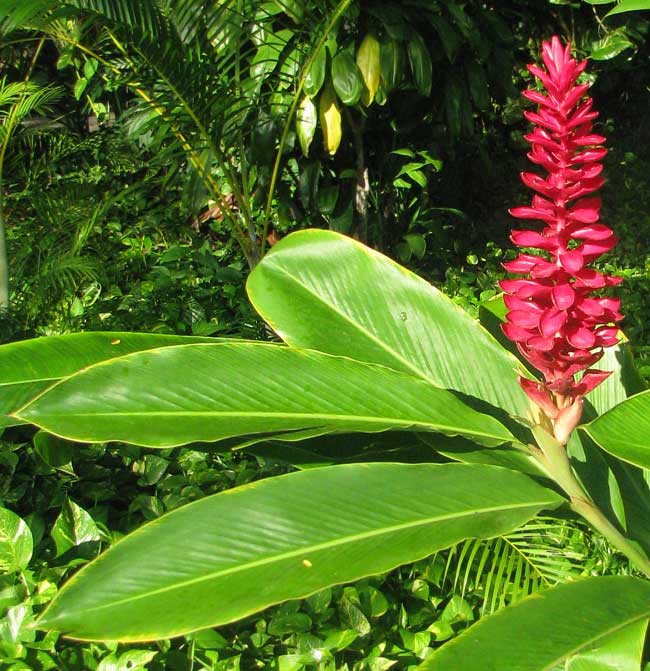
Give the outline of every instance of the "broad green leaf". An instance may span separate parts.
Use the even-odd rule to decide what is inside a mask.
[[[361,97],[361,101],[364,106],[369,106],[374,100],[379,88],[381,75],[381,58],[380,53],[381,49],[380,44],[373,33],[366,34],[358,48],[356,56],[356,61],[362,77],[363,84],[363,89]]]
[[[7,415],[20,407],[56,381],[94,363],[138,351],[186,342],[214,342],[214,339],[132,333],[97,332],[35,338],[0,346],[0,427],[21,423]]]
[[[52,529],[51,536],[55,543],[58,557],[74,547],[84,543],[100,540],[99,531],[94,521],[89,513],[71,500],[69,498],[64,505]]]
[[[606,34],[603,38],[593,43],[589,54],[591,59],[600,61],[612,59],[624,51],[629,48],[634,47],[634,43],[628,38],[624,30],[617,30]]]
[[[414,84],[419,93],[423,96],[429,96],[431,92],[432,82],[432,62],[428,47],[419,33],[414,32],[407,44],[407,52]]]
[[[467,537],[491,537],[514,529],[543,509],[558,507],[563,498],[521,474],[497,467],[456,464],[355,464],[309,470],[260,481],[199,500],[152,521],[118,543],[72,578],[40,619],[40,628],[57,630],[78,639],[138,641],[158,639],[230,622],[281,601],[303,597],[330,586],[389,570],[405,562],[417,560]]]
[[[64,466],[70,462],[73,456],[73,447],[67,442],[53,435],[43,431],[39,431],[34,435],[33,442],[35,450],[45,463],[55,468]]]
[[[641,668],[646,632],[648,625],[648,620],[640,620],[617,632],[600,640],[592,649],[570,657],[566,663],[566,671],[637,671]]]
[[[586,396],[598,414],[603,414],[631,396],[645,390],[646,386],[635,366],[633,356],[626,337],[621,333],[621,340],[617,345],[604,349],[603,358],[593,367],[599,370],[608,371],[612,373],[608,378]]]
[[[650,0],[622,0],[617,5],[606,14],[605,18],[618,14],[631,11],[635,11],[650,10]]]
[[[98,364],[60,382],[18,412],[19,417],[51,432],[73,440],[92,442],[115,440],[154,447],[168,447],[195,441],[216,441],[235,436],[295,432],[313,435],[335,432],[373,432],[400,429],[462,434],[482,443],[494,445],[514,439],[511,433],[495,419],[471,409],[446,390],[437,388],[420,379],[380,366],[306,350],[297,350],[274,344],[234,342],[177,346],[142,352]]]
[[[439,454],[447,458],[464,463],[480,464],[500,466],[528,474],[538,478],[543,477],[548,477],[530,451],[526,448],[502,446],[498,449],[486,449],[472,441],[461,437],[449,437],[440,435],[419,433],[417,437],[421,442]]]
[[[33,549],[33,538],[30,530],[26,523],[16,514],[5,508],[0,508],[0,573],[11,573],[26,568],[31,558]]]
[[[488,84],[484,68],[477,60],[472,59],[465,62],[465,69],[467,76],[470,94],[474,103],[479,110],[485,110],[489,108],[491,100]]]
[[[334,434],[319,436],[296,443],[273,441],[262,442],[243,449],[268,463],[284,463],[302,469],[349,463],[388,462],[411,463],[428,463],[434,461],[447,461],[441,458],[436,459],[436,453],[419,438],[424,434],[409,433],[398,431],[391,431],[377,434]],[[505,448],[497,450],[486,450],[473,443],[477,451],[490,453],[503,452]],[[441,435],[441,442],[458,440]]]
[[[582,427],[603,449],[618,458],[644,468],[650,468],[650,390],[631,397],[591,422]]]
[[[364,81],[360,70],[350,51],[342,50],[332,59],[331,71],[332,83],[338,97],[345,105],[354,105],[358,102],[364,87]]]
[[[567,449],[573,469],[588,493],[601,511],[627,535],[639,543],[646,553],[650,553],[650,489],[645,475],[642,469],[617,459],[600,449],[588,435],[581,431],[573,432],[567,445]],[[496,451],[488,450],[489,454]]]
[[[601,639],[612,636],[648,619],[650,612],[650,582],[625,576],[590,578],[560,585],[531,596],[482,620],[445,645],[418,668],[424,671],[529,671],[549,671],[580,651],[591,648]]]
[[[526,416],[529,403],[518,382],[521,366],[515,357],[507,352],[473,319],[447,297],[422,279],[380,254],[347,237],[328,231],[309,230],[288,235],[267,255],[250,276],[247,287],[251,300],[258,311],[287,344],[378,363],[418,376],[437,386],[456,390],[484,401],[516,416]]]
[[[304,96],[301,102],[296,115],[296,129],[301,148],[304,156],[308,156],[310,146],[314,136],[317,124],[317,112],[314,104],[308,96]]]
[[[327,62],[327,52],[325,47],[321,47],[317,52],[305,77],[303,88],[306,94],[312,98],[318,94],[324,82],[325,78]]]
[[[380,54],[381,70],[381,80],[384,90],[387,95],[391,93],[399,84],[403,75],[403,49],[399,41],[388,38],[381,44]]]

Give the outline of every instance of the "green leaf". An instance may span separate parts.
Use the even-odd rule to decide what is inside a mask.
[[[0,346],[0,427],[20,424],[18,420],[7,415],[20,407],[52,384],[86,366],[137,351],[187,342],[214,342],[215,339],[133,333],[96,332],[44,337],[22,341]]]
[[[26,568],[31,558],[33,549],[33,540],[31,532],[26,523],[16,514],[5,508],[0,508],[0,573],[11,573]]]
[[[332,82],[338,98],[346,105],[350,106],[356,104],[359,100],[364,87],[364,82],[359,68],[354,58],[350,52],[346,50],[340,50],[333,59],[331,67]]]
[[[611,371],[611,375],[586,396],[598,414],[603,414],[631,396],[645,390],[646,386],[635,365],[633,356],[626,338],[622,335],[622,340],[615,346],[605,348],[602,358],[593,368],[605,371]]]
[[[480,442],[493,445],[514,439],[507,429],[496,420],[465,405],[450,392],[431,386],[426,381],[380,366],[311,351],[302,351],[268,343],[230,343],[175,346],[137,353],[90,367],[50,389],[19,411],[20,418],[69,439],[90,442],[116,440],[154,447],[168,447],[195,441],[214,441],[247,434],[271,435],[275,432],[302,432],[306,435],[345,431],[379,431],[405,429],[467,435]]]
[[[431,14],[428,18],[437,33],[442,47],[449,62],[454,62],[456,56],[462,45],[462,38],[454,29],[448,21],[441,16]]]
[[[158,653],[157,651],[141,650],[129,650],[118,656],[114,654],[104,658],[97,667],[97,671],[140,671],[146,669],[148,664],[153,660]]]
[[[645,472],[641,469],[614,457],[601,450],[589,436],[582,431],[572,433],[567,446],[567,451],[574,471],[592,499],[601,511],[627,535],[640,544],[646,552],[650,554],[650,491]],[[489,453],[498,452],[490,449]]]
[[[421,95],[427,97],[431,94],[432,78],[432,61],[427,47],[423,39],[418,32],[413,34],[407,45],[407,51],[412,74],[416,88]]]
[[[486,75],[482,65],[475,60],[472,59],[465,62],[465,70],[467,74],[470,95],[478,110],[487,110],[490,105],[490,95]]]
[[[381,74],[381,80],[384,90],[387,95],[391,93],[400,83],[403,73],[403,50],[401,44],[396,40],[388,38],[381,45],[380,52]]]
[[[275,4],[279,6],[296,24],[300,24],[304,18],[305,8],[303,0],[274,0]]]
[[[636,671],[641,668],[646,632],[648,625],[648,620],[640,620],[619,631],[602,639],[591,649],[568,658],[566,664],[566,671]]]
[[[327,52],[325,47],[321,47],[317,52],[305,77],[303,88],[306,94],[312,98],[318,94],[324,82],[325,78],[327,62]]]
[[[73,456],[73,449],[71,445],[65,441],[44,431],[39,431],[34,435],[33,442],[35,450],[45,463],[55,468],[63,466],[70,462]]]
[[[591,45],[590,57],[594,60],[602,61],[611,59],[623,52],[625,50],[634,46],[623,30],[609,32],[605,37]],[[613,10],[608,15],[615,13],[620,13]]]
[[[73,93],[76,100],[80,100],[80,99],[85,91],[88,83],[86,77],[81,77],[76,81],[74,88]]]
[[[620,459],[644,468],[650,468],[650,390],[636,395],[619,404],[593,421],[581,427],[606,451]]]
[[[464,463],[480,464],[500,466],[528,474],[538,478],[544,478],[546,475],[535,458],[527,448],[518,448],[506,446],[502,446],[498,449],[486,449],[472,441],[458,437],[452,438],[440,435],[430,434],[417,434],[417,438],[424,444],[447,458]]]
[[[99,531],[94,521],[88,512],[69,499],[64,505],[52,529],[51,536],[55,543],[58,557],[72,548],[83,543],[100,540]]]
[[[39,622],[40,628],[53,629],[79,639],[138,641],[168,637],[236,620],[280,601],[304,597],[326,587],[387,571],[398,565],[419,559],[469,536],[488,537],[514,529],[541,510],[558,506],[562,498],[521,474],[499,468],[456,464],[435,465],[359,464],[308,470],[253,483],[186,505],[141,528],[113,546],[97,560],[86,566],[64,587]]]
[[[517,382],[523,368],[515,357],[507,352],[473,319],[447,297],[422,279],[380,254],[347,237],[328,231],[309,230],[295,233],[286,237],[266,256],[249,277],[247,288],[252,304],[287,344],[382,364],[424,379],[437,386],[456,390],[500,408],[513,415],[526,416],[529,402]]]
[[[418,668],[424,671],[502,671],[550,671],[563,661],[581,651],[590,648],[600,639],[611,636],[647,619],[650,614],[650,583],[636,578],[618,576],[590,578],[561,585],[531,596],[482,620],[445,645]]]
[[[606,14],[605,18],[618,14],[631,11],[637,11],[650,10],[650,0],[621,0],[616,7],[612,9]]]
[[[310,146],[314,136],[317,124],[317,112],[316,107],[312,101],[308,96],[304,96],[298,108],[296,115],[296,128],[298,137],[303,154],[307,158]]]

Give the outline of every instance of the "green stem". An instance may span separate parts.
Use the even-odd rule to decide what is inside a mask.
[[[642,572],[650,578],[650,560],[643,550],[635,543],[624,536],[596,505],[576,477],[571,466],[566,450],[566,446],[560,443],[541,426],[536,426],[532,429],[541,451],[534,450],[534,454],[542,464],[549,475],[565,492],[569,496],[571,508],[580,515],[595,529],[606,538],[611,545],[626,556]]]

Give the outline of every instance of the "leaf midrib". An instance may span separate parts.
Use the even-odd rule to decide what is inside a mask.
[[[529,508],[539,509],[554,503],[551,499],[542,501],[528,501],[518,504],[506,504],[448,514],[409,522],[337,538],[333,540],[263,558],[233,567],[212,572],[202,576],[163,587],[148,592],[90,608],[84,608],[84,613],[101,611],[110,608],[116,607],[176,590],[181,590],[190,586],[217,579],[223,576],[231,575],[274,563],[298,557],[307,557],[311,554],[324,550],[349,544],[405,530],[470,516],[484,515],[493,512],[510,511]],[[69,584],[73,587],[75,579]],[[48,621],[45,616],[41,621]]]
[[[18,387],[22,385],[31,385],[35,383],[42,382],[55,382],[60,380],[70,374],[57,375],[59,376],[50,377],[25,379],[17,381],[0,382],[0,387]]]

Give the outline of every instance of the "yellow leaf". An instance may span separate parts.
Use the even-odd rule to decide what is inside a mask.
[[[324,146],[327,152],[331,155],[335,154],[339,146],[342,137],[341,118],[340,109],[336,95],[331,84],[329,82],[321,94],[319,102],[319,118],[323,132]]]

